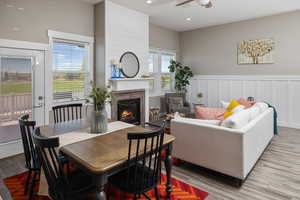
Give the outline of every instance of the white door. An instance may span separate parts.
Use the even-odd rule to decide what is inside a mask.
[[[20,147],[21,137],[17,119],[24,114],[29,114],[31,118],[37,122],[37,125],[42,125],[45,121],[45,98],[44,90],[45,92],[44,69],[44,51],[27,50],[8,48],[0,48],[0,75],[1,73],[0,82],[0,158],[9,155],[22,152],[22,148]]]

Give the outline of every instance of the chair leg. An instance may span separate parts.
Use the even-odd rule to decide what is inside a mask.
[[[151,200],[151,198],[145,193],[143,193],[143,194],[147,200]]]
[[[67,174],[70,174],[70,162],[68,160],[66,166],[67,164]]]
[[[155,189],[155,194],[156,200],[160,200],[160,195],[157,187],[153,188]]]
[[[32,170],[29,170],[26,181],[25,186],[24,195],[27,195],[29,185],[31,177],[31,174]]]
[[[37,180],[36,181],[38,172],[36,171],[34,171],[34,173],[33,178],[31,182],[31,186],[29,196],[29,200],[32,200],[34,195],[34,191]]]

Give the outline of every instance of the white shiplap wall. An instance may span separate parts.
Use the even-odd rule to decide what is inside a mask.
[[[188,97],[190,102],[194,103],[198,102],[197,93],[201,92],[204,94],[203,103],[210,107],[220,107],[220,100],[228,101],[242,97],[246,98],[249,96],[255,97],[256,101],[265,101],[275,106],[278,112],[278,117],[279,125],[289,127],[300,128],[300,76],[195,76],[191,81]]]
[[[131,51],[135,53],[139,59],[140,63],[140,71],[138,76],[148,72],[148,65],[149,43],[149,16],[140,12],[123,7],[110,1],[105,1],[105,39],[106,75],[107,81],[111,76],[111,59],[120,59],[121,55],[127,51]]]

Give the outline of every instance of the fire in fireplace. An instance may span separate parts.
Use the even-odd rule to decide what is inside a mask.
[[[140,102],[140,99],[130,99],[126,100],[119,100],[118,103],[118,120],[121,121],[133,124],[138,125],[141,123]]]

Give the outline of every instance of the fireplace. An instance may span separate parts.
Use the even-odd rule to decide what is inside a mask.
[[[112,120],[116,120],[121,121],[132,124],[137,125],[143,124],[145,121],[145,90],[127,90],[125,91],[116,91],[112,92]]]
[[[132,124],[139,125],[141,124],[141,120],[140,103],[140,99],[131,99],[127,100],[122,100],[118,101],[118,120]]]

